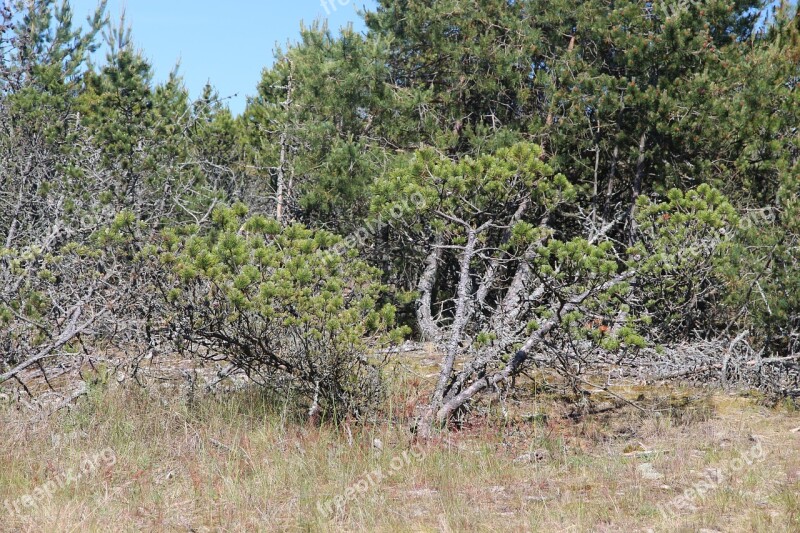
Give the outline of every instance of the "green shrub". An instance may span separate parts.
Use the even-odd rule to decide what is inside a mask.
[[[717,331],[720,327],[720,319],[724,314],[719,305],[725,294],[725,287],[717,265],[721,252],[732,238],[738,219],[735,210],[718,190],[704,184],[685,192],[675,189],[670,190],[665,201],[657,202],[642,196],[638,198],[637,227],[639,241],[629,252],[629,266],[637,271],[638,286],[633,303],[640,313],[650,317],[649,337],[656,342],[680,339],[701,332]]]
[[[381,302],[384,287],[377,281],[379,273],[344,249],[338,237],[325,231],[313,231],[297,224],[282,228],[275,220],[259,216],[246,217],[246,207],[238,205],[214,210],[212,228],[206,233],[185,238],[169,234],[159,259],[170,268],[166,283],[161,287],[171,329],[179,348],[202,358],[229,361],[261,385],[296,395],[307,400],[312,414],[320,410],[330,416],[363,415],[371,409],[382,394],[379,350],[388,342],[402,338],[403,330],[393,328],[395,308]]]

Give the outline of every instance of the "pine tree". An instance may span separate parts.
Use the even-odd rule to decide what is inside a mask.
[[[274,203],[281,183],[283,209],[288,218],[299,218],[345,231],[366,214],[364,209],[368,186],[386,163],[386,149],[390,147],[393,109],[385,84],[386,76],[383,48],[378,43],[366,40],[351,28],[344,28],[336,38],[326,26],[315,26],[301,30],[301,41],[284,52],[279,49],[275,66],[264,72],[257,96],[250,101],[244,115],[246,142],[250,152],[249,160],[259,172],[257,179],[268,180]]]

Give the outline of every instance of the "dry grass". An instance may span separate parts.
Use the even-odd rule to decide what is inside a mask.
[[[200,399],[190,408],[178,392],[151,393],[120,387],[95,387],[77,409],[56,415],[46,423],[26,424],[26,415],[11,406],[0,408],[0,509],[4,509],[0,530],[7,531],[580,531],[800,531],[800,433],[800,415],[788,409],[769,409],[745,397],[719,394],[711,396],[693,390],[633,389],[617,391],[627,397],[645,396],[641,403],[662,411],[646,413],[597,392],[591,399],[596,415],[577,412],[556,392],[526,382],[506,398],[486,400],[461,429],[421,448],[406,429],[415,403],[422,397],[428,378],[400,369],[385,416],[371,424],[309,427],[296,418],[289,404],[251,391]],[[47,494],[40,488],[85,464],[86,457],[96,459],[79,482],[67,481]],[[326,503],[349,490],[353,493],[342,509],[325,516]],[[676,498],[705,479],[706,493],[681,504]],[[24,507],[25,494],[37,495],[42,496],[34,508]],[[386,477],[371,484],[378,467]],[[353,491],[363,479],[363,492]]]

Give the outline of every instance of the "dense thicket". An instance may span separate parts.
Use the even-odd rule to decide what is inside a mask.
[[[380,349],[403,330],[436,344],[443,355],[440,377],[422,421],[428,427],[460,413],[479,390],[497,386],[533,363],[557,368],[577,384],[582,370],[605,363],[626,364],[648,349],[673,355],[682,343],[719,342],[725,353],[709,354],[705,364],[729,379],[738,353],[749,383],[796,395],[800,338],[800,195],[798,157],[800,25],[790,4],[764,15],[759,0],[676,2],[383,0],[365,16],[367,32],[333,31],[323,24],[302,28],[299,41],[276,54],[242,115],[234,118],[210,86],[192,102],[177,73],[155,84],[149,62],[133,45],[125,23],[109,24],[102,5],[85,26],[76,28],[68,2],[21,0],[5,4],[0,15],[0,382],[15,379],[24,386],[23,372],[112,345],[136,355],[183,349],[206,358],[227,360],[265,385],[296,391],[315,410],[366,413],[365,400],[379,397]],[[104,35],[106,56],[98,65],[89,60]]]

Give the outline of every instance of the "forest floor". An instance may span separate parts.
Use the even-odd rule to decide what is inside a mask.
[[[391,391],[383,416],[370,423],[308,426],[287,404],[248,388],[222,394],[187,397],[185,388],[154,386],[149,391],[112,379],[96,382],[74,408],[45,417],[32,417],[28,409],[7,401],[0,409],[0,531],[698,531],[800,531],[800,413],[785,405],[770,406],[754,395],[681,387],[622,384],[609,394],[597,389],[577,404],[552,377],[519,380],[515,389],[484,397],[463,426],[425,444],[416,442],[408,429],[415,407],[424,400],[435,370],[435,361],[427,354],[403,354],[393,366]]]

